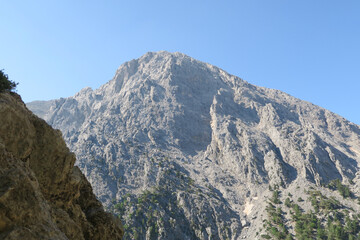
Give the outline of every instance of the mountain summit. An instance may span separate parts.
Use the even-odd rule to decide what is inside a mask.
[[[265,217],[266,199],[270,199],[274,185],[284,193],[304,198],[304,190],[311,188],[321,190],[324,195],[332,195],[331,190],[323,187],[338,178],[344,186],[351,184],[354,197],[358,194],[360,150],[360,127],[325,109],[293,97],[281,91],[255,86],[212,65],[198,61],[181,53],[162,52],[148,53],[138,59],[127,62],[120,66],[113,79],[96,90],[85,88],[72,97],[46,102],[31,103],[27,106],[54,127],[61,130],[69,147],[77,156],[77,164],[91,183],[98,198],[112,211],[122,215],[125,226],[125,238],[194,239],[236,239],[244,237],[255,240],[257,233],[266,231],[262,226]],[[296,234],[288,222],[286,228],[292,235]],[[359,209],[358,205],[349,204],[352,208]]]

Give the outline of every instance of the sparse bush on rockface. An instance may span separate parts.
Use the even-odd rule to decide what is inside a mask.
[[[15,89],[18,84],[19,83],[14,82],[10,80],[9,79],[7,74],[5,74],[3,70],[0,70],[0,93],[3,92],[9,92],[15,90]]]
[[[348,186],[341,183],[340,179],[334,179],[336,180],[332,180],[328,185],[329,188],[333,190],[337,190],[343,198],[346,198],[351,197],[351,192]]]
[[[342,204],[335,197],[331,196],[331,191],[329,197],[322,193],[327,191],[324,189],[305,191],[308,196],[307,199],[298,198],[299,205],[291,199],[291,196],[287,197],[284,204],[281,203],[281,191],[277,189],[277,193],[273,192],[273,196],[276,195],[276,198],[272,197],[266,206],[267,217],[264,221],[263,227],[259,232],[262,239],[276,239],[281,240],[296,239],[305,240],[309,239],[330,240],[351,240],[360,239],[360,229],[359,220],[360,216],[359,212],[351,207]],[[339,189],[340,181],[333,181],[329,186],[337,185]],[[303,207],[310,206],[312,207],[306,211]],[[353,194],[353,200],[359,198]]]

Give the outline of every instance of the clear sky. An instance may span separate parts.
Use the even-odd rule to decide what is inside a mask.
[[[343,116],[353,122],[360,124],[360,0],[303,0],[299,1],[281,0],[185,0],[177,1],[165,0],[139,1],[105,0],[101,1],[87,0],[63,0],[59,1],[39,0],[0,0],[0,69],[4,69],[11,79],[19,83],[18,92],[25,102],[36,100],[46,100],[71,96],[86,86],[97,88],[112,78],[117,68],[124,62],[139,57],[149,51],[166,50],[172,52],[179,51],[197,59],[217,66],[253,84],[281,90],[294,96],[317,104]]]

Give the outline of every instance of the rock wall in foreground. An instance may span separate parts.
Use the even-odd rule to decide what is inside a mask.
[[[74,166],[76,156],[67,148],[60,131],[52,129],[45,121],[38,118],[27,109],[17,94],[2,93],[0,97],[0,239],[121,239],[123,234],[121,222],[110,214],[105,212],[101,204],[96,198],[89,183],[79,169]]]

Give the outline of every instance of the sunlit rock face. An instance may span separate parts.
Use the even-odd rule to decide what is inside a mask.
[[[0,96],[0,239],[14,240],[19,239],[79,239],[122,239],[123,231],[120,220],[108,213],[104,212],[102,205],[96,198],[89,183],[78,167],[74,166],[75,160],[75,155],[69,151],[62,137],[61,132],[50,127],[44,120],[40,119],[27,109],[17,94],[3,93]]]
[[[356,179],[360,157],[360,130],[358,126],[329,111],[276,90],[255,86],[212,65],[198,61],[181,53],[163,52],[150,52],[138,59],[127,62],[120,66],[112,80],[95,90],[86,87],[73,97],[55,100],[51,104],[37,103],[29,106],[55,128],[60,129],[69,147],[77,156],[77,164],[91,183],[98,198],[113,212],[122,214],[126,226],[125,237],[132,238],[136,236],[148,239],[236,239],[244,237],[255,240],[255,233],[266,216],[263,212],[269,192],[268,185],[278,185],[285,189],[295,189],[294,185],[319,187],[338,177],[345,183]]]

